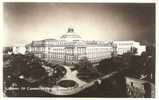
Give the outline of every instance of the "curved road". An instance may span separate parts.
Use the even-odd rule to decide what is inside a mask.
[[[75,81],[78,85],[77,87],[71,87],[65,88],[58,85],[54,86],[50,88],[45,87],[41,86],[39,86],[40,89],[48,93],[56,95],[72,95],[78,93],[83,90],[87,88],[92,86],[92,84],[93,86],[95,82],[101,82],[102,79],[105,79],[110,77],[119,72],[117,71],[115,71],[109,74],[94,80],[91,82],[85,82],[81,80],[77,77],[77,73],[79,72],[75,71],[71,71],[70,69],[71,68],[64,65],[65,69],[66,67],[67,73],[60,81],[65,80],[71,80]]]

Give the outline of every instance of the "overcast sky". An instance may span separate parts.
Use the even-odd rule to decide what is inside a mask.
[[[126,40],[147,41],[153,43],[155,42],[155,5],[153,4],[109,4],[81,3],[42,3],[4,3],[4,35],[5,33],[4,41],[4,45],[13,45],[23,43],[28,43],[34,40],[40,40],[44,39],[51,38],[59,39],[61,35],[67,32],[68,27],[74,28],[75,32],[81,35],[84,40]]]

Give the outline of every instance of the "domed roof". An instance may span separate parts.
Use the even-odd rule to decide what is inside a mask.
[[[61,40],[72,41],[78,41],[82,40],[81,36],[75,33],[73,28],[68,28],[68,29],[67,33],[61,36],[60,38]]]

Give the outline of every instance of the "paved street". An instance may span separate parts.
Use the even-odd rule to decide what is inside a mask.
[[[45,87],[41,86],[39,86],[40,88],[47,92],[51,94],[58,95],[71,95],[77,93],[81,91],[87,87],[94,85],[92,84],[94,83],[88,84],[88,83],[81,80],[77,78],[77,71],[71,71],[70,68],[65,66],[66,70],[67,68],[67,72],[66,76],[65,76],[59,81],[66,80],[74,80],[76,83],[77,81],[78,87],[72,88],[65,88],[58,85],[54,86],[48,90],[49,89],[45,89]]]
[[[48,89],[47,87],[39,86],[42,90],[48,93],[56,95],[70,95],[78,93],[87,88],[93,86],[96,81],[101,81],[97,79],[96,79],[90,82],[86,82],[81,80],[77,77],[77,73],[79,72],[75,71],[71,71],[70,67],[65,66],[66,70],[67,68],[67,74],[59,81],[66,80],[74,80],[78,85],[78,87],[72,88],[65,88],[58,85],[54,86],[53,87]],[[117,71],[115,71],[111,73],[102,77],[101,79],[105,79],[110,77],[119,72]]]

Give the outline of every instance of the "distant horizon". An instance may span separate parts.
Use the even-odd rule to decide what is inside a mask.
[[[142,43],[146,45],[146,44],[149,45],[155,45],[155,43],[150,42],[143,40],[131,40],[133,39],[129,40],[90,40],[92,39],[88,40],[84,39],[80,34],[77,34],[81,36],[83,41],[134,41]],[[54,37],[50,37],[41,39],[33,40],[26,42],[21,42],[23,43],[18,42],[12,45],[7,45],[4,47],[11,46],[22,45],[26,45],[32,42],[33,41],[40,41],[48,39],[51,39],[60,40],[60,38],[62,35],[67,33],[67,30],[66,32],[61,35],[61,36],[53,38]]]
[[[110,42],[115,41],[133,41],[138,42],[143,45],[149,45],[154,46],[157,44],[146,41],[142,41],[132,40],[82,40],[85,41],[106,41]],[[40,41],[48,39],[52,39],[59,40],[61,39],[53,38],[43,38],[45,39],[33,40],[26,43],[22,43],[18,42],[17,44],[9,45],[3,45],[3,47],[7,47],[16,46],[22,46],[32,43],[34,41]]]

